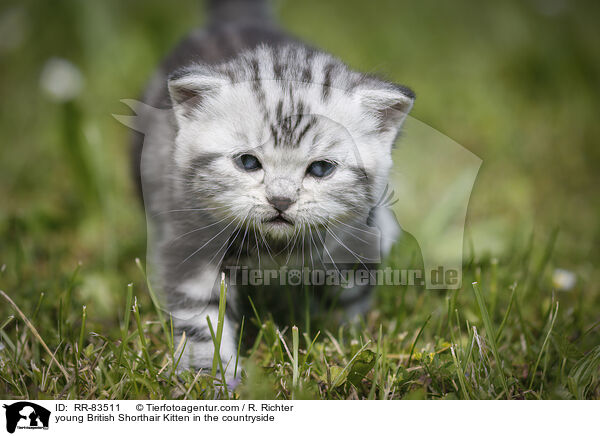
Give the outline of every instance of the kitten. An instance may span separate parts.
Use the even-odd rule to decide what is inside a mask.
[[[157,265],[159,282],[166,295],[178,332],[185,332],[188,340],[181,367],[211,368],[214,350],[206,319],[216,328],[221,274],[232,275],[233,267],[241,265],[260,270],[285,265],[341,271],[342,266],[370,270],[378,258],[355,248],[380,231],[383,236],[381,248],[385,253],[399,232],[390,210],[378,206],[386,191],[388,174],[392,166],[391,149],[403,121],[412,106],[415,96],[410,89],[353,71],[336,58],[300,43],[279,30],[270,18],[264,0],[214,0],[209,3],[210,21],[206,29],[193,32],[168,56],[149,85],[144,100],[147,105],[169,111],[146,111],[138,120],[145,137],[137,137],[134,145],[136,174],[141,182],[153,240],[149,246]],[[230,378],[236,349],[237,298],[245,298],[242,288],[229,279],[227,309],[220,352]],[[340,300],[351,314],[365,309],[371,286],[356,286],[341,293]]]

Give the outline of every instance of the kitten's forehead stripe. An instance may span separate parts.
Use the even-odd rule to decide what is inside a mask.
[[[224,72],[228,77],[230,81],[230,82],[235,83],[236,81],[236,77],[235,70],[231,69],[226,69]]]
[[[260,107],[266,115],[267,110],[266,97],[265,91],[263,88],[261,79],[260,74],[260,68],[259,61],[254,58],[250,60],[251,76],[252,85],[253,93],[257,99]]]
[[[297,144],[299,144],[303,138],[310,129],[316,125],[316,118],[313,116],[311,116],[309,121],[308,122],[300,132],[297,138],[296,139]]]
[[[328,63],[324,68],[323,73],[322,94],[322,98],[325,103],[328,99],[331,93],[332,77],[333,71],[336,65],[332,63]]]
[[[308,83],[312,82],[312,71],[310,66],[307,66],[303,71],[301,78],[301,82]]]
[[[302,121],[304,116],[303,115],[301,112],[296,112],[298,113],[292,116],[293,120],[291,120],[293,125],[290,128],[292,132],[295,132],[298,127]]]
[[[272,137],[274,143],[274,147],[278,147],[280,144],[278,129],[276,125],[271,124],[270,127],[270,129]]]
[[[272,63],[274,78],[277,80],[282,80],[283,78],[283,71],[284,67],[282,63],[278,62],[277,55],[274,51],[272,54]]]
[[[305,60],[305,68],[303,71],[301,79],[302,82],[310,83],[313,79],[312,68],[312,62],[315,52],[310,50],[309,49],[306,53]]]
[[[287,115],[283,115],[278,104],[276,116],[276,122],[270,125],[270,130],[273,137],[274,147],[278,147],[283,146],[293,148],[299,147],[304,137],[317,123],[317,117],[313,115],[302,114],[302,113]]]

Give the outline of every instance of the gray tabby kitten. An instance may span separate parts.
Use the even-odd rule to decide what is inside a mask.
[[[148,87],[143,101],[149,106],[169,111],[146,111],[139,115],[140,129],[146,135],[135,138],[135,169],[142,186],[146,210],[154,232],[152,245],[160,283],[179,332],[185,332],[188,340],[181,363],[182,367],[211,368],[214,350],[206,319],[216,328],[221,274],[232,275],[232,267],[241,265],[260,270],[285,265],[341,271],[342,266],[370,270],[375,261],[364,241],[381,232],[381,250],[386,252],[399,232],[389,209],[378,207],[387,193],[387,178],[392,165],[391,150],[402,123],[415,101],[412,90],[351,70],[338,59],[295,40],[279,30],[271,20],[264,0],[213,0],[209,2],[211,20],[205,29],[192,32],[165,60]],[[228,375],[232,374],[236,345],[237,299],[244,298],[243,289],[229,279],[227,310],[220,353]],[[369,286],[356,286],[341,293],[340,300],[351,314],[366,309],[369,298]]]

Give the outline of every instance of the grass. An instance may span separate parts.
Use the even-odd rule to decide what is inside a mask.
[[[378,70],[418,91],[414,116],[450,136],[483,159],[467,217],[462,288],[455,291],[426,291],[417,286],[378,287],[373,309],[356,325],[340,325],[325,307],[321,316],[310,313],[311,288],[280,302],[306,302],[286,316],[261,301],[248,301],[235,361],[222,363],[217,355],[211,372],[178,371],[179,357],[186,344],[185,337],[176,336],[169,316],[160,310],[157,295],[147,283],[145,265],[145,226],[143,212],[130,179],[126,146],[130,132],[111,118],[111,113],[124,113],[119,99],[137,97],[154,66],[178,38],[201,20],[197,1],[182,2],[177,10],[158,0],[92,3],[63,0],[51,3],[7,1],[0,9],[0,29],[9,21],[22,33],[13,48],[0,44],[2,101],[0,168],[0,398],[151,398],[496,399],[600,399],[600,307],[598,170],[600,129],[595,117],[600,109],[600,55],[596,47],[598,6],[593,2],[569,5],[555,13],[543,10],[534,2],[505,2],[487,5],[461,0],[447,6],[426,2],[384,2],[386,7],[374,8],[367,2],[278,2],[278,14],[287,27],[363,70]],[[70,59],[86,79],[82,93],[70,102],[56,102],[39,90],[39,75],[46,61],[54,56]],[[396,245],[387,263],[398,268],[421,267],[418,247],[409,237]],[[576,276],[576,284],[567,291],[554,277],[560,268]],[[242,382],[232,389],[219,376],[231,364]],[[222,320],[213,326],[214,342],[219,345]]]
[[[578,291],[550,293],[550,299],[538,298],[544,287],[526,292],[526,288],[507,284],[515,275],[515,263],[494,260],[471,264],[466,271],[481,280],[454,292],[427,291],[409,287],[379,289],[377,307],[360,323],[342,326],[314,319],[309,332],[307,319],[298,325],[276,325],[269,312],[256,311],[249,319],[255,330],[254,334],[245,333],[249,346],[240,349],[242,383],[231,392],[222,376],[224,367],[235,362],[222,362],[216,353],[212,372],[177,371],[178,359],[185,346],[185,336],[175,338],[170,320],[159,317],[160,310],[145,286],[127,285],[121,298],[120,322],[112,328],[102,329],[98,319],[92,329],[88,321],[94,315],[70,289],[77,289],[81,282],[82,268],[72,275],[55,299],[47,300],[44,295],[25,304],[23,310],[3,291],[0,296],[7,304],[0,333],[3,345],[0,375],[3,396],[13,398],[83,398],[87,399],[148,398],[312,398],[341,399],[350,398],[399,399],[403,398],[496,399],[598,398],[600,394],[599,359],[594,310],[578,303]],[[224,316],[219,316],[218,324],[210,328],[218,350]],[[489,308],[490,289],[497,289],[496,311]],[[525,271],[518,272],[530,278],[530,283],[546,283],[548,278],[527,275]],[[224,314],[226,288],[222,285],[220,314]],[[144,269],[138,269],[140,282],[145,283]]]

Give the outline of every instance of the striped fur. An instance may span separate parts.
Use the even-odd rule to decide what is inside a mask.
[[[393,240],[397,232],[388,210],[374,209],[385,188],[391,165],[391,148],[415,96],[410,90],[352,70],[335,57],[297,42],[280,31],[268,18],[267,9],[260,0],[225,0],[211,2],[212,20],[206,29],[193,32],[164,62],[146,90],[145,102],[152,107],[172,109],[166,117],[148,113],[141,120],[145,137],[136,137],[136,173],[140,180],[152,235],[148,250],[158,269],[159,284],[165,291],[179,332],[186,332],[189,341],[182,363],[184,367],[211,367],[213,350],[206,319],[207,315],[216,326],[220,273],[237,264],[261,269],[287,264],[337,269],[333,256],[347,249],[348,233],[341,230],[364,227],[369,220],[380,224],[379,229]],[[221,354],[230,374],[235,350],[235,327],[238,315],[236,300],[239,289],[231,285]],[[342,299],[362,311],[371,293],[366,287],[342,293]],[[315,160],[335,163],[334,173],[322,178],[312,177],[306,170]],[[284,215],[292,224],[270,222],[277,214],[269,200],[273,198],[286,198],[291,205]],[[252,154],[260,161],[261,169],[245,172],[235,161],[243,154]],[[337,241],[328,253],[322,252],[325,237]],[[355,256],[360,268],[370,268],[368,260]]]

